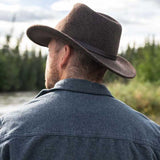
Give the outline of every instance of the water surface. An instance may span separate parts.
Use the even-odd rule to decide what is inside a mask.
[[[38,93],[39,92],[8,92],[6,93],[0,93],[0,115],[1,115],[8,112],[13,111],[20,107],[25,107],[22,105],[33,99]]]

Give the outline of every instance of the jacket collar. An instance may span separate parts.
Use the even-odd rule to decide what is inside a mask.
[[[83,79],[67,78],[69,79],[64,79],[59,81],[55,84],[54,88],[48,89],[43,89],[36,97],[36,98],[44,94],[55,91],[56,90],[64,90],[68,91],[84,93],[88,94],[101,95],[111,96],[112,97],[111,93],[110,92],[106,87],[105,85],[94,82],[93,82]]]

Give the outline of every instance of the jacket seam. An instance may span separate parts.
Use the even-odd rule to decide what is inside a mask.
[[[7,135],[1,136],[0,137],[4,139],[3,140],[1,139],[0,141],[3,142],[9,139],[19,138],[30,137],[35,137],[50,136],[58,136],[71,137],[75,137],[90,138],[108,139],[119,140],[131,142],[141,145],[147,145],[156,149],[160,151],[160,147],[159,146],[143,140],[135,139],[136,138],[132,139],[128,139],[130,138],[126,139],[117,137],[101,137],[97,135],[96,137],[96,135],[92,136],[86,135],[76,135],[62,134],[61,132],[61,135],[59,131],[58,133],[59,133],[58,135],[55,131],[55,133],[50,133],[35,135],[37,134],[28,134],[20,135],[16,134],[10,135],[7,137]]]

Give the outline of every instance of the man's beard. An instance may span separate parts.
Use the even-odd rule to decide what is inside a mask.
[[[57,64],[55,62],[52,67],[49,69],[46,67],[45,75],[46,77],[45,76],[46,82],[45,80],[45,85],[47,89],[50,89],[54,87],[57,81],[58,83],[59,79],[60,81],[59,72],[57,68]]]

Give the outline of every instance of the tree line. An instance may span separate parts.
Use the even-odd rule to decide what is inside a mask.
[[[13,48],[10,47],[10,39],[11,37],[7,35],[6,38],[6,44],[4,44],[0,50],[0,91],[20,91],[35,90],[39,90],[43,88],[44,88],[44,76],[45,66],[46,56],[42,56],[41,50],[37,54],[35,50],[36,49],[29,51],[26,49],[22,54],[20,50],[20,45],[22,38],[23,35],[21,35],[17,42],[16,46]]]
[[[125,58],[132,63],[135,68],[137,73],[135,79],[136,79],[141,82],[148,82],[156,84],[160,84],[160,43],[156,43],[155,40],[154,35],[153,38],[151,40],[148,38],[146,38],[143,46],[136,48],[134,43],[133,47],[131,47],[128,43],[127,49],[121,53],[119,55]],[[124,79],[110,72],[105,75],[104,81],[107,81],[111,82],[115,80],[116,80],[127,83],[131,80]]]
[[[11,36],[9,35],[6,36],[6,42],[0,49],[0,92],[5,91],[20,91],[35,90],[39,90],[44,88],[44,74],[45,70],[46,56],[42,56],[41,50],[37,53],[34,49],[30,51],[26,50],[22,53],[19,48],[20,48],[20,44],[23,37],[23,33],[19,38],[15,47],[10,47],[10,42]],[[143,46],[136,48],[134,44],[132,48],[129,44],[127,49],[119,54],[123,57],[130,61],[137,70],[137,74],[136,79],[142,82],[146,82],[147,81],[153,83],[160,84],[160,44],[156,44],[154,38],[150,42],[149,38],[145,41]],[[112,73],[107,71],[104,77],[104,82],[112,82],[117,80],[127,84],[128,80],[122,78]]]

